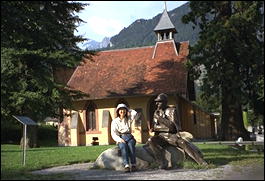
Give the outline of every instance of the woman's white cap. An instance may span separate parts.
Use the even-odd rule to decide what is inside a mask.
[[[121,108],[125,108],[128,112],[129,110],[129,108],[124,104],[118,104],[117,109],[116,107],[116,112]]]

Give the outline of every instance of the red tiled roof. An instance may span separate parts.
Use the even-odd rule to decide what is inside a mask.
[[[188,54],[188,42],[181,42],[178,54],[180,55],[177,56],[174,43],[173,41],[169,41],[165,42],[159,42],[154,46],[127,49],[123,49],[106,51],[102,51],[93,57],[93,60],[86,60],[80,65],[76,69],[67,85],[72,88],[89,94],[91,99],[99,99],[109,97],[124,96],[147,95],[155,95],[162,92],[167,93],[177,93],[186,95],[187,79],[187,74],[183,62],[185,62]]]

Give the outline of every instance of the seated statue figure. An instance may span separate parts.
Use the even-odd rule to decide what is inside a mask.
[[[150,147],[156,160],[159,164],[159,168],[166,169],[167,165],[165,161],[165,148],[170,145],[181,149],[190,157],[199,164],[208,164],[203,158],[201,151],[193,144],[181,136],[181,126],[178,115],[179,117],[178,108],[170,106],[172,107],[167,106],[167,95],[163,93],[160,93],[155,100],[157,108],[154,114],[153,123],[150,127],[152,132],[155,132],[154,136],[149,138],[147,143]]]

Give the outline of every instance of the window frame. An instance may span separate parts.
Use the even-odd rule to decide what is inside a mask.
[[[88,101],[85,107],[85,115],[84,113],[85,121],[85,128],[86,132],[90,132],[88,133],[94,132],[98,132],[98,128],[97,113],[97,108],[96,104],[92,101]],[[92,114],[93,119],[91,120],[89,119],[89,115],[88,115],[89,113]],[[89,125],[92,124],[92,126]]]

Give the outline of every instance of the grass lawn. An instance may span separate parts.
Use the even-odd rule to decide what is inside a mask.
[[[65,165],[73,164],[74,163],[78,163],[91,162],[96,160],[100,153],[107,149],[115,146],[116,145],[96,146],[64,147],[50,147],[30,148],[26,150],[26,167],[22,166],[22,149],[17,145],[1,145],[1,179],[44,179],[48,179],[45,177],[39,177],[35,178],[34,175],[28,174],[29,171],[41,169],[51,167]],[[57,177],[56,175],[53,177]]]
[[[228,164],[241,166],[261,163],[259,164],[264,164],[264,152],[260,151],[261,152],[246,151],[245,149],[241,148],[237,148],[230,146],[226,145],[214,144],[194,144],[199,147],[202,152],[204,156],[204,158],[208,164],[208,166],[201,166],[191,161],[185,161],[184,164],[184,168],[199,168],[197,169],[204,168],[213,168],[224,165]]]
[[[52,175],[46,176],[41,176],[31,175],[29,171],[41,169],[51,167],[71,164],[76,163],[92,162],[96,160],[100,153],[107,149],[115,146],[116,145],[96,146],[90,146],[68,147],[43,147],[37,148],[27,149],[26,161],[26,165],[24,168],[22,165],[22,149],[17,145],[11,145],[7,144],[5,145],[1,145],[1,179],[37,179],[35,180],[44,179],[65,179],[67,175],[61,174]],[[257,163],[264,163],[264,152],[259,153],[242,150],[238,150],[234,149],[230,146],[222,145],[206,145],[196,145],[200,148],[204,155],[205,160],[210,164],[206,167],[198,166],[197,164],[191,161],[185,161],[183,165],[184,168],[212,168],[223,165],[228,164],[243,165],[247,165]]]

